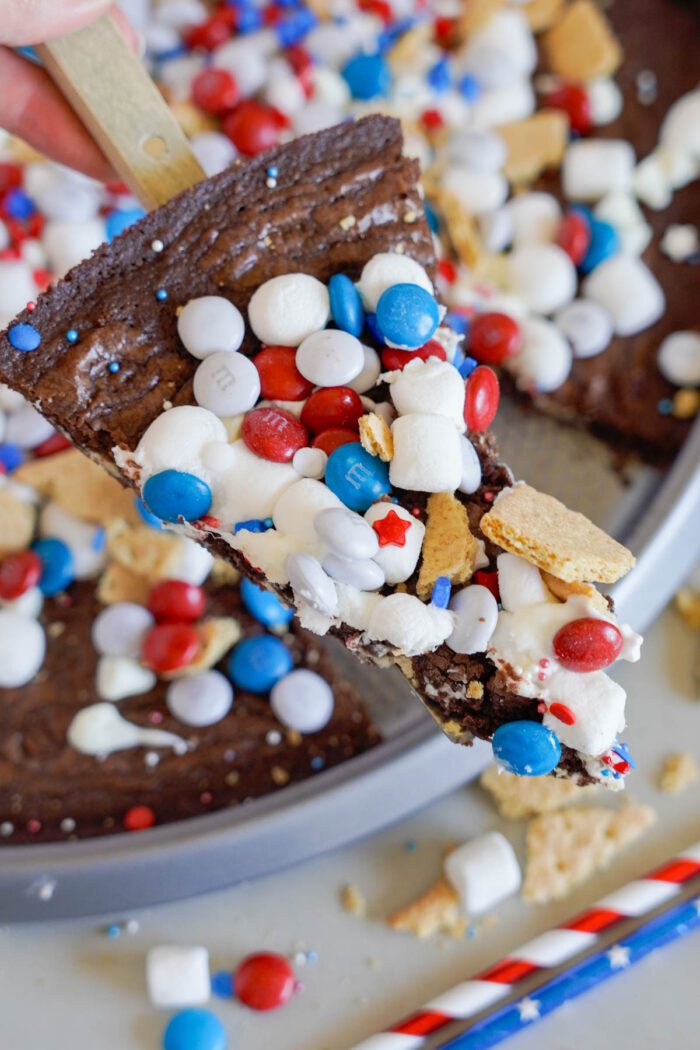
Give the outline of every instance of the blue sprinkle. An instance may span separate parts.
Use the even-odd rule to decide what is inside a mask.
[[[23,221],[29,219],[36,211],[36,206],[31,197],[19,188],[13,188],[6,194],[4,204],[5,209],[10,216],[19,221]]]
[[[4,467],[7,473],[11,473],[19,467],[24,461],[26,457],[24,452],[18,445],[10,443],[0,444],[0,462]]]
[[[209,512],[212,501],[212,495],[210,487],[194,474],[172,470],[163,471],[151,476],[146,482],[143,489],[143,498],[147,507],[163,521],[176,522],[181,518],[193,522]]]
[[[465,931],[465,935],[467,939],[474,939],[476,935],[476,928],[471,925],[467,926]]]
[[[438,608],[444,609],[448,606],[451,595],[452,586],[450,580],[445,576],[439,576],[434,583],[431,596],[431,604]]]
[[[179,44],[161,51],[155,51],[149,47],[149,54],[153,56],[159,63],[166,63],[172,60],[183,56],[188,53],[188,49],[183,42]]]
[[[477,362],[473,357],[466,356],[458,366],[458,370],[461,376],[466,379],[474,370],[477,366]]]
[[[211,975],[211,986],[213,994],[218,998],[229,999],[234,998],[234,989],[233,974],[226,971],[217,971]]]
[[[20,351],[27,352],[35,351],[41,345],[41,336],[35,327],[28,323],[20,323],[12,326],[8,332],[8,337],[9,341],[14,348]]]
[[[168,299],[168,291],[163,288],[156,290],[155,296],[158,301],[164,301]]]
[[[466,74],[459,81],[457,86],[460,93],[468,102],[476,102],[480,96],[482,91],[481,86],[474,76]]]
[[[325,766],[325,759],[321,756],[312,756],[310,763],[311,768],[315,771],[321,771]]]
[[[163,525],[160,519],[150,511],[139,497],[136,497],[134,502],[137,511],[145,524],[157,531],[163,531]]]
[[[319,955],[316,950],[309,950],[305,953],[307,962],[312,964],[318,962]]]
[[[384,28],[378,36],[376,41],[379,51],[383,53],[390,48],[398,39],[401,36],[415,25],[423,19],[412,17],[407,17],[396,21]]]
[[[129,227],[145,216],[145,211],[140,208],[131,208],[129,209],[118,209],[111,212],[106,219],[106,229],[107,239],[110,243],[115,238],[120,235]]]
[[[333,274],[330,280],[328,286],[332,319],[338,328],[356,337],[360,336],[364,327],[365,316],[361,298],[352,280],[343,273]]]
[[[98,553],[105,549],[106,541],[106,531],[103,527],[96,530],[91,543],[91,547],[94,552]]]
[[[69,343],[75,343],[78,341],[79,335],[77,330],[73,328],[66,331],[66,338]]]
[[[379,54],[370,55],[359,53],[348,61],[341,71],[342,75],[346,82],[354,99],[364,101],[385,97],[389,94],[391,86],[391,72],[388,62]]]
[[[442,58],[428,71],[427,76],[428,82],[435,92],[439,94],[443,93],[449,89],[451,85],[451,76],[449,63],[446,58]]]
[[[278,174],[279,174],[277,166],[271,164],[266,170],[266,174],[271,178],[277,178]]]
[[[404,850],[409,853],[415,852],[417,848],[417,844],[415,840],[409,838],[404,844]]]
[[[266,532],[272,525],[271,519],[250,519],[235,523],[233,527],[234,535],[241,531],[247,531],[257,533]],[[270,520],[270,525],[265,523]]]
[[[613,744],[612,750],[616,754],[624,761],[628,763],[631,769],[636,769],[636,764],[632,758],[627,744],[623,742]]]
[[[439,232],[439,219],[433,207],[426,201],[424,201],[424,209],[428,225],[431,231],[436,234]]]
[[[108,365],[108,371],[113,374],[117,374],[120,370],[120,366],[119,362],[115,361],[111,361]]]
[[[105,932],[106,936],[110,939],[115,939],[121,936],[122,930],[120,924],[114,923],[106,927]]]
[[[274,524],[273,520],[270,516],[262,520],[265,527],[269,530],[269,529],[273,528]]]
[[[660,414],[665,415],[670,415],[672,411],[673,407],[673,402],[669,399],[665,398],[660,400],[657,405],[658,410]]]
[[[18,54],[37,65],[41,65],[41,62],[36,53],[33,47],[24,45],[26,46],[19,46],[14,49]]]
[[[172,1017],[165,1029],[162,1042],[163,1050],[226,1050],[228,1043],[226,1032],[219,1019],[209,1011],[201,1008],[189,1008],[180,1011]]]
[[[39,586],[43,594],[47,597],[53,596],[63,591],[68,587],[75,577],[74,557],[69,547],[61,540],[54,537],[48,537],[35,541],[32,548],[42,562],[42,573]]]

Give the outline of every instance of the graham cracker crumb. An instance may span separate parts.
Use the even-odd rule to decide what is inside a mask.
[[[33,505],[20,500],[10,491],[0,488],[0,559],[8,554],[22,550],[29,546],[34,534],[36,513]]]
[[[567,0],[530,0],[523,8],[523,12],[533,32],[538,33],[548,29],[558,21],[566,6]]]
[[[234,770],[225,775],[225,783],[229,786],[233,786],[237,785],[240,779],[240,775],[239,772]]]
[[[492,765],[484,771],[480,779],[480,784],[491,796],[501,816],[509,820],[517,820],[557,810],[597,791],[599,786],[592,784],[581,786],[568,779],[549,776],[531,777],[521,777],[504,770],[500,772],[498,766]]]
[[[357,221],[355,215],[349,215],[340,220],[339,224],[341,228],[345,231],[349,230],[355,226]]]
[[[491,510],[481,520],[481,528],[486,537],[505,550],[523,557],[532,564],[566,582],[586,580],[614,583],[634,566],[636,560],[628,550],[601,530],[580,513],[571,511],[553,497],[539,492],[525,483],[518,483],[498,497]]]
[[[361,445],[370,455],[375,456],[384,462],[390,462],[394,454],[393,437],[390,428],[382,416],[375,413],[369,413],[359,418],[359,432]]]
[[[510,183],[517,186],[529,184],[550,168],[556,168],[561,165],[568,142],[569,121],[567,116],[562,110],[542,110],[527,118],[498,127],[498,133],[507,145],[508,153],[503,170]]]
[[[583,81],[597,77],[612,77],[622,62],[622,49],[608,21],[597,4],[589,0],[574,0],[557,23],[543,36],[543,45],[550,69],[562,78]]]
[[[366,916],[366,900],[363,894],[355,884],[348,883],[341,888],[340,895],[340,901],[342,908],[346,911],[358,916]]]
[[[597,871],[605,868],[622,849],[637,839],[656,820],[655,811],[648,806],[631,804],[616,811],[595,807],[581,807],[538,816],[530,824],[527,831],[527,864],[522,896],[526,902],[539,904],[562,898]]]
[[[423,600],[429,599],[436,579],[444,575],[454,584],[467,583],[471,578],[478,549],[477,541],[471,532],[465,506],[451,493],[435,493],[430,495],[427,504],[427,521],[422,553],[422,560],[416,588],[417,596]]]
[[[191,138],[199,134],[209,132],[217,129],[218,125],[215,118],[207,114],[197,106],[186,100],[170,102],[170,107],[174,114],[177,121],[187,137]]]
[[[242,629],[237,620],[232,617],[212,617],[199,622],[196,626],[196,630],[200,644],[200,649],[195,659],[188,665],[163,677],[169,679],[184,677],[207,670],[216,665],[225,654],[242,636]]]
[[[658,787],[663,792],[676,794],[683,791],[700,778],[700,769],[694,757],[688,752],[667,755],[663,761],[658,781]]]
[[[700,594],[688,587],[684,587],[675,595],[675,604],[677,609],[680,613],[688,627],[695,629],[700,629]]]
[[[700,390],[692,388],[682,388],[675,393],[673,400],[672,413],[674,417],[681,419],[687,419],[695,417],[700,410]]]
[[[466,929],[467,919],[460,909],[458,895],[449,883],[441,877],[434,885],[408,905],[394,913],[386,920],[388,925],[395,930],[409,933],[422,939],[427,939],[439,933],[445,933],[462,938]]]
[[[504,6],[506,0],[463,0],[462,6],[461,23],[462,32],[467,35],[488,22],[496,12]]]
[[[284,786],[289,782],[290,776],[289,772],[277,765],[276,765],[271,768],[270,774],[274,783],[279,786]]]
[[[543,581],[550,592],[561,602],[566,602],[571,595],[583,595],[589,600],[596,610],[607,615],[610,611],[607,600],[601,592],[592,584],[580,581],[567,582],[559,579],[548,572],[540,571]]]
[[[466,696],[470,699],[482,699],[484,695],[484,685],[479,681],[473,680],[468,683],[466,691]]]
[[[108,565],[98,581],[96,592],[98,600],[103,604],[108,605],[120,602],[133,602],[137,604],[146,605],[151,588],[151,582],[134,571],[123,566],[116,562],[112,562]]]
[[[300,746],[302,742],[302,734],[297,730],[289,729],[285,735],[286,741],[289,746],[296,747]]]
[[[105,526],[115,519],[122,519],[135,525],[140,519],[134,505],[134,493],[123,487],[101,467],[76,449],[68,449],[51,456],[30,461],[19,467],[14,476],[16,480],[30,485],[43,496],[59,505],[63,510],[84,521]]]
[[[157,532],[145,525],[130,526],[122,520],[111,521],[107,526],[107,553],[115,562],[152,582],[161,579],[176,577],[181,560],[182,545],[179,536],[164,532]]]
[[[433,34],[433,28],[428,20],[413,27],[399,37],[397,43],[393,45],[387,54],[387,59],[392,69],[395,73],[412,71],[415,62],[422,54],[431,41]]]
[[[209,578],[214,584],[234,584],[238,582],[240,578],[240,572],[229,563],[220,558],[216,558],[213,563],[210,571]]]
[[[474,269],[478,266],[483,256],[483,246],[476,219],[472,214],[467,211],[453,194],[441,190],[436,194],[438,207],[444,219],[449,237],[455,251],[463,263],[470,268]]]

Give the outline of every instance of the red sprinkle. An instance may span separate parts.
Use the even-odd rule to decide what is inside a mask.
[[[357,431],[359,419],[365,412],[360,396],[348,386],[322,388],[311,394],[303,408],[300,419],[303,425],[314,435],[330,428],[343,428]]]
[[[481,432],[488,428],[493,421],[497,413],[500,396],[500,391],[498,379],[494,371],[486,366],[480,365],[471,373],[466,382],[464,417],[466,424],[470,432]]]
[[[507,314],[496,312],[487,312],[476,317],[469,329],[469,354],[482,364],[499,365],[507,358],[512,356],[520,350],[522,343],[522,337],[520,328],[516,321]]]
[[[296,367],[296,349],[282,346],[272,346],[264,348],[252,361],[259,373],[261,388],[261,397],[266,400],[300,401],[305,399],[312,393],[313,385],[303,377]]]
[[[137,805],[128,809],[125,813],[123,819],[123,825],[127,830],[136,832],[148,829],[156,824],[156,815],[152,808],[146,805]]]
[[[623,635],[617,626],[607,621],[593,617],[584,617],[565,624],[554,637],[553,646],[556,658],[562,666],[571,671],[586,673],[606,668],[616,660],[622,650]]]
[[[31,834],[35,834],[39,832],[42,827],[42,822],[36,818],[28,819],[26,827],[27,831]]]
[[[290,412],[271,406],[252,409],[246,416],[241,427],[241,436],[248,448],[254,453],[264,459],[275,462],[287,462],[292,459],[296,451],[308,445],[308,433],[305,426]]]
[[[37,554],[31,550],[22,550],[7,555],[0,563],[0,598],[4,601],[11,601],[20,597],[30,589],[38,584],[41,578],[43,567],[43,563]]]
[[[239,99],[239,90],[235,78],[228,70],[212,68],[201,70],[194,79],[192,86],[192,99],[204,112],[219,116],[232,109],[237,103]]]
[[[148,608],[159,623],[178,623],[195,621],[203,615],[206,608],[206,596],[204,591],[201,587],[182,580],[173,579],[160,582],[151,590],[148,600]]]
[[[571,129],[579,134],[584,135],[591,131],[593,125],[591,111],[590,99],[586,90],[577,84],[566,83],[547,94],[542,102],[545,107],[559,109],[567,113]]]
[[[582,212],[570,211],[564,216],[559,227],[556,239],[558,246],[562,248],[571,259],[577,267],[583,260],[588,250],[591,239],[591,233],[589,224]]]
[[[549,711],[550,714],[567,725],[573,725],[576,721],[576,717],[572,710],[567,706],[558,702],[550,704]]]
[[[254,156],[277,145],[279,140],[280,126],[276,115],[271,109],[251,100],[245,100],[239,104],[235,110],[224,118],[221,128],[241,153],[247,156]]]
[[[236,998],[250,1008],[260,1011],[268,1011],[284,1005],[291,997],[295,988],[295,975],[289,962],[284,956],[270,952],[259,952],[246,957],[239,965],[234,974],[234,985]]]
[[[453,284],[457,277],[457,271],[456,267],[452,261],[446,258],[444,258],[438,261],[438,271],[441,278],[445,280],[449,284]]]
[[[388,371],[401,370],[409,363],[414,360],[426,360],[431,357],[446,361],[446,353],[444,347],[436,340],[430,340],[425,344],[414,351],[405,351],[393,348],[387,348],[382,351],[381,359],[383,368]]]
[[[500,601],[500,594],[497,571],[478,570],[474,573],[472,578],[474,583],[486,587],[493,595],[497,602]]]
[[[358,441],[358,433],[347,428],[337,427],[333,427],[325,430],[314,437],[311,444],[311,447],[320,449],[329,456],[337,448],[344,444]]]
[[[164,623],[153,627],[147,634],[144,640],[142,654],[143,662],[158,674],[173,672],[191,664],[198,654],[200,647],[199,639],[196,631],[190,624],[176,623]]]

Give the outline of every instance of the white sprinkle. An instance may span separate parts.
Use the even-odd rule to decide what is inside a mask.
[[[151,249],[156,253],[161,253],[164,249],[164,243],[159,239],[154,239],[151,244]]]
[[[276,730],[270,730],[266,735],[266,743],[271,746],[276,746],[280,744],[282,740],[282,736],[280,732]]]
[[[8,837],[12,835],[14,831],[14,826],[10,821],[5,821],[0,824],[0,835],[3,837]]]
[[[68,834],[74,831],[76,827],[76,822],[72,817],[67,817],[62,820],[60,824],[60,828],[64,833]]]
[[[150,751],[145,754],[144,759],[144,763],[147,768],[154,768],[160,763],[160,756],[156,752]]]

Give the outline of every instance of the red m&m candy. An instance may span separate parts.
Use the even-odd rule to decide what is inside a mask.
[[[410,362],[414,360],[426,360],[431,357],[446,361],[446,352],[444,348],[437,340],[432,339],[414,351],[406,351],[393,348],[387,348],[382,351],[381,359],[383,368],[388,371],[401,370]]]
[[[591,231],[590,226],[584,215],[579,211],[569,211],[563,218],[558,230],[556,240],[558,246],[562,248],[571,259],[577,267],[583,260],[591,243]]]
[[[189,48],[200,48],[211,51],[225,43],[231,35],[232,29],[232,20],[217,13],[201,23],[192,27],[185,36],[185,42]]]
[[[623,637],[618,627],[608,621],[592,617],[584,617],[565,624],[554,637],[553,644],[555,655],[560,664],[568,670],[585,673],[603,669],[607,667],[617,659],[622,649]]]
[[[221,128],[241,153],[247,156],[253,156],[278,144],[280,130],[279,123],[273,111],[252,100],[245,100],[239,104],[235,110],[224,118]]]
[[[159,623],[180,623],[198,620],[203,614],[206,607],[206,595],[201,587],[182,580],[173,579],[160,582],[151,590],[148,601],[148,608]]]
[[[349,387],[326,387],[316,391],[310,396],[301,413],[301,421],[312,433],[317,434],[329,428],[345,428],[357,430],[357,422],[365,411],[360,396]]]
[[[558,88],[548,93],[544,99],[544,106],[561,110],[567,113],[571,129],[583,135],[587,134],[592,129],[592,120],[590,100],[588,93],[583,87],[572,83],[565,83]]]
[[[501,364],[505,359],[517,353],[520,349],[522,340],[520,327],[515,320],[506,314],[495,312],[487,312],[476,317],[469,330],[469,354],[481,363],[491,365]]]
[[[262,458],[276,462],[287,462],[292,459],[296,451],[308,445],[308,434],[306,428],[296,417],[286,410],[271,406],[252,409],[246,416],[241,429],[241,436],[248,448],[254,453]]]
[[[32,550],[23,550],[7,555],[0,563],[0,598],[4,601],[11,601],[20,597],[30,589],[39,583],[42,573],[42,562],[39,556]]]
[[[268,1011],[283,1005],[291,998],[295,987],[295,976],[289,961],[283,956],[270,952],[259,952],[246,957],[239,965],[234,974],[234,988],[236,997],[247,1006],[258,1011]]]
[[[71,447],[71,441],[61,433],[56,432],[33,449],[33,455],[39,458],[49,456]]]
[[[192,86],[192,99],[203,111],[216,115],[220,115],[231,109],[237,104],[239,97],[239,91],[235,78],[228,70],[212,68],[201,70],[194,79]]]
[[[337,448],[346,443],[357,442],[358,438],[358,433],[356,431],[341,427],[332,427],[318,433],[312,441],[311,447],[320,449],[329,456]]]
[[[266,400],[302,401],[312,393],[313,385],[301,375],[296,366],[296,349],[288,347],[274,346],[265,348],[252,360],[259,373],[261,388],[261,397]]]
[[[500,396],[500,390],[497,376],[491,368],[481,365],[473,370],[466,382],[464,414],[464,419],[469,431],[474,432],[480,432],[488,428],[497,414]]]
[[[490,591],[497,602],[500,601],[500,592],[497,571],[492,571],[478,570],[473,575],[472,582],[485,587]]]
[[[143,662],[156,673],[164,674],[176,671],[191,664],[198,654],[200,645],[196,630],[190,624],[174,623],[164,623],[152,628],[145,637],[142,652]]]

